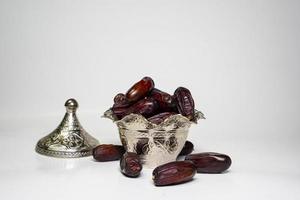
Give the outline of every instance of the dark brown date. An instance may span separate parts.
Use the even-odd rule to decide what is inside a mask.
[[[231,165],[231,159],[228,155],[212,152],[205,152],[203,153],[191,154],[186,156],[185,160],[188,160],[193,162],[197,168],[197,172],[200,173],[221,173],[228,169]]]
[[[191,120],[193,120],[194,116],[194,101],[192,96],[190,92],[187,88],[181,87],[180,87],[176,89],[174,93],[174,99],[176,102],[179,113]]]
[[[160,112],[177,112],[176,104],[172,101],[172,97],[171,95],[156,88],[154,88],[151,92],[149,96],[156,100],[158,103]]]
[[[121,93],[117,94],[114,98],[114,103],[113,107],[116,107],[114,108],[119,107],[117,108],[121,107],[123,108],[125,107],[129,107],[130,105],[129,101],[127,100],[125,95]]]
[[[117,104],[122,103],[123,103],[127,101],[126,96],[122,93],[118,93],[114,98],[114,103],[119,103]]]
[[[157,124],[157,125],[161,123],[166,119],[172,115],[176,114],[177,113],[169,112],[163,112],[165,113],[160,113],[153,116],[149,118],[148,117],[148,121],[153,122],[151,123]]]
[[[172,185],[186,182],[192,180],[193,177],[196,173],[196,169],[193,163],[189,161],[174,161],[176,162],[172,162],[159,166],[153,170],[153,180],[155,185],[157,186],[161,186]]]
[[[154,87],[154,81],[149,77],[144,77],[143,79],[136,83],[127,91],[126,95],[126,99],[130,102],[135,102],[147,96],[151,91]]]
[[[143,115],[144,117],[148,117],[152,116],[157,112],[158,106],[157,102],[154,99],[150,98],[146,98],[137,102],[131,106],[127,108],[123,108],[115,107],[112,108],[113,113],[119,118],[117,119],[122,119],[123,117],[132,113],[139,114]]]
[[[135,177],[139,176],[142,169],[142,165],[138,155],[136,153],[130,152],[126,152],[122,157],[120,163],[121,172],[125,175],[129,177]]]
[[[94,148],[92,154],[93,154],[93,158],[98,161],[102,162],[109,161],[119,160],[121,157],[125,152],[125,151],[124,147],[120,145],[107,144],[103,144]]]
[[[186,141],[184,145],[184,146],[179,154],[179,156],[182,156],[190,154],[194,149],[194,146],[192,142],[188,141]]]
[[[131,113],[140,114],[144,116],[144,117],[148,117],[152,116],[157,112],[158,106],[157,102],[152,98],[147,98],[143,99],[134,104],[127,110],[126,115],[127,115]]]
[[[145,154],[147,153],[149,149],[148,142],[149,142],[149,138],[139,138],[139,139],[136,145],[136,152],[138,155]]]
[[[124,117],[129,109],[128,107],[123,107],[113,106],[111,109],[113,113],[116,117],[116,118],[120,120],[121,119]]]

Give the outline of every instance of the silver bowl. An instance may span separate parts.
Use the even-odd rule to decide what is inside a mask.
[[[192,124],[196,124],[199,119],[204,119],[204,115],[199,111],[195,110],[194,122],[188,119],[180,114],[176,114],[171,116],[166,119],[161,123],[157,125],[149,121],[141,115],[137,114],[130,114],[126,116],[120,120],[117,120],[110,109],[104,113],[104,117],[111,119],[118,126],[120,139],[127,152],[134,152],[140,154],[141,161],[146,168],[152,168],[175,160],[182,149],[184,145],[187,138],[189,129]]]

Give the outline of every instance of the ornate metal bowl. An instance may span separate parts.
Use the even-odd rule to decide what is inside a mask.
[[[180,114],[173,115],[164,120],[162,123],[157,125],[150,122],[145,118],[141,115],[136,114],[132,114],[125,116],[122,120],[117,120],[110,109],[104,113],[104,117],[108,118],[114,121],[118,127],[119,131],[119,135],[122,143],[126,150],[130,152],[135,152],[139,154],[143,165],[147,168],[153,168],[159,165],[173,161],[175,161],[178,155],[182,149],[185,143],[188,133],[191,124],[196,124],[199,119],[204,119],[203,114],[199,111],[195,110],[195,114],[194,121],[190,121],[189,119],[185,117]]]

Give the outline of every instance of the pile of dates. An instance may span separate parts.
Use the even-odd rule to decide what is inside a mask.
[[[125,94],[119,93],[114,98],[114,103],[111,109],[115,118],[119,120],[132,113],[142,115],[149,121],[155,124],[159,124],[171,115],[180,114],[192,121],[194,120],[194,101],[189,90],[183,87],[178,87],[172,95],[155,88],[154,81],[149,77],[144,77],[143,79],[133,85]],[[186,141],[184,146],[179,155],[180,156],[185,156],[184,161],[176,161],[164,164],[155,168],[152,175],[155,186],[163,186],[183,183],[192,180],[196,173],[221,173],[227,170],[231,164],[231,158],[224,154],[209,152],[190,154],[194,151],[194,146],[192,142]],[[120,160],[120,169],[121,173],[128,177],[138,177],[143,169],[140,157],[140,152],[126,152],[123,145],[103,144],[93,148],[93,158],[97,161],[102,162]]]
[[[217,153],[211,152],[207,152],[191,154],[195,146],[190,141],[186,141],[184,146],[179,155],[180,156],[185,156],[185,159],[182,161],[176,161],[167,163],[159,166],[154,169],[152,175],[153,180],[155,186],[163,186],[179,184],[191,181],[196,173],[221,173],[225,171],[230,167],[231,163],[231,159],[228,155]],[[120,160],[120,167],[121,173],[128,177],[134,178],[139,176],[142,170],[142,164],[138,154],[133,152],[126,152],[123,146],[119,145],[107,144],[103,144],[98,146],[93,149],[93,156],[96,161],[102,162]]]
[[[132,113],[141,115],[148,119],[152,123],[158,124],[160,123],[170,116],[176,114],[180,114],[186,117],[190,120],[194,120],[194,101],[192,96],[190,92],[187,88],[182,87],[178,87],[175,91],[173,95],[171,95],[156,88],[153,80],[149,77],[144,77],[143,79],[133,85],[125,94],[121,93],[117,94],[114,98],[114,103],[111,109],[116,119],[120,120],[125,116]]]

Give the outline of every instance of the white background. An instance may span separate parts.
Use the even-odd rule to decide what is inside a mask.
[[[156,0],[148,1],[111,1],[97,0],[91,1],[67,0],[0,0],[0,180],[0,199],[105,199],[126,199],[135,197],[146,199],[181,199],[190,197],[205,199],[300,199],[299,115],[300,107],[300,20],[300,1],[257,0],[201,1]],[[99,117],[111,106],[113,96],[119,92],[125,92],[133,83],[147,75],[155,79],[156,87],[171,93],[180,85],[191,89],[197,107],[208,118],[190,129],[189,139],[195,144],[195,152],[214,151],[229,154],[234,162],[228,173],[217,175],[196,174],[194,181],[182,185],[155,188],[151,180],[151,170],[144,170],[139,179],[128,179],[119,172],[118,162],[96,163],[91,158],[75,159],[55,159],[38,155],[33,151],[37,140],[50,132],[58,125],[64,114],[64,101],[71,97],[77,98],[80,105],[78,116],[84,128],[103,143],[119,143],[117,128],[111,121]]]

